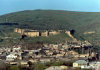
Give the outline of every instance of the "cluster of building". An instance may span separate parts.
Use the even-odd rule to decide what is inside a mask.
[[[63,66],[52,66],[44,70],[75,70],[73,69],[78,70],[76,69],[85,70],[100,70],[100,61],[90,62],[89,62],[85,60],[78,60],[74,62],[73,63],[73,67]]]
[[[34,37],[43,36],[55,35],[60,33],[60,30],[58,31],[51,30],[51,31],[44,30],[44,31],[33,30],[25,29],[16,28],[15,27],[14,32],[20,33],[21,35],[25,35],[30,37]]]
[[[30,61],[34,63],[35,62],[39,62],[44,63],[52,61],[67,61],[73,59],[82,59],[80,58],[88,59],[88,58],[92,59],[93,57],[96,58],[97,58],[95,53],[92,51],[93,47],[91,44],[84,42],[85,43],[79,42],[65,42],[67,43],[59,44],[44,44],[43,47],[34,49],[32,48],[31,50],[25,49],[23,49],[21,48],[25,46],[19,45],[14,45],[13,47],[5,48],[0,48],[0,59],[5,61],[11,64],[17,64],[18,62],[22,62],[22,64],[26,64],[27,66],[27,62]],[[77,50],[81,50],[80,54],[77,52],[74,51]]]
[[[82,69],[87,69],[96,70],[100,70],[100,61],[90,62],[89,62],[85,60],[77,60],[79,61],[75,61],[73,64],[74,69],[76,67],[80,67]]]

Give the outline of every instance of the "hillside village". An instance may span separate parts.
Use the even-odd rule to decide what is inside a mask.
[[[0,16],[0,29],[1,37],[0,41],[1,45],[2,43],[6,45],[2,47],[0,47],[0,63],[1,63],[0,67],[4,66],[3,65],[2,62],[6,65],[8,66],[6,70],[100,70],[100,56],[97,52],[96,50],[100,50],[98,46],[100,45],[99,40],[100,42],[99,37],[100,32],[99,29],[99,18],[94,19],[96,15],[97,16],[99,17],[100,14],[92,13],[72,12],[66,11],[56,11],[50,10],[52,11],[44,10],[37,10],[33,11],[24,11],[16,13],[8,14],[9,15]],[[40,37],[47,38],[48,40],[49,36],[54,36],[61,34],[62,33],[69,36],[67,37],[72,39],[73,40],[69,40],[65,39],[64,41],[58,41],[55,44],[53,40],[52,42],[54,43],[47,43],[42,42],[44,39],[42,41],[34,43],[30,43],[26,41],[23,40],[23,36],[26,36],[24,37],[29,38],[25,40],[27,40],[36,38],[39,39]],[[77,38],[76,39],[73,35],[75,31],[70,29],[72,29],[72,28],[76,30],[77,34],[76,33]],[[22,38],[16,37],[15,36],[17,36],[18,33]],[[15,35],[12,34],[11,35],[10,35],[8,34],[12,32],[12,30]],[[7,40],[10,44],[9,46],[6,44]],[[81,37],[82,39],[82,41],[81,41],[77,39]],[[5,19],[8,19],[8,22],[5,22]],[[18,42],[19,43],[14,42],[16,39]],[[62,37],[64,36],[59,36],[61,37],[60,40],[62,40]],[[36,15],[33,13],[39,14],[41,15]],[[22,15],[23,13],[23,16],[19,16],[17,15]],[[58,40],[59,39],[55,38],[53,37],[53,38]],[[19,23],[14,23],[15,21]],[[22,67],[24,69],[19,69]],[[96,48],[96,49],[95,51],[94,48]],[[45,14],[47,15],[42,15]],[[83,18],[86,17],[88,18]],[[92,17],[94,18],[89,18]],[[12,35],[13,35],[13,37],[11,36]],[[5,69],[0,69],[3,70]],[[79,18],[80,16],[80,20]]]
[[[91,69],[98,70],[100,62],[99,63],[100,57],[99,59],[99,54],[97,53],[93,50],[94,46],[87,41],[81,42],[83,41],[78,41],[71,35],[70,31],[65,31],[65,33],[69,34],[69,36],[73,38],[73,41],[66,41],[65,43],[53,44],[38,44],[34,46],[38,46],[36,47],[29,47],[28,44],[23,43],[21,42],[12,46],[4,48],[5,47],[0,48],[0,60],[4,61],[5,63],[13,66],[14,65],[20,65],[18,64],[28,67],[30,67],[29,62],[34,63],[41,63],[43,64],[51,62],[56,62],[54,61],[58,62],[60,61],[64,62],[73,61],[71,66],[67,65],[57,66],[52,66],[45,69],[46,70],[69,70],[71,68],[73,70],[78,69],[76,68],[85,69]],[[49,35],[55,35],[60,33],[60,31],[50,31],[40,32],[36,30],[28,30],[16,28],[15,30],[14,28],[14,32],[16,32],[22,35],[24,34],[25,35],[30,37],[45,36],[47,37]]]

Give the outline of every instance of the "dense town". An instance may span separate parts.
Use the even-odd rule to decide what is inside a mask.
[[[99,54],[97,53],[93,50],[94,46],[87,41],[81,42],[83,41],[79,41],[75,40],[73,41],[66,41],[65,43],[53,44],[37,44],[36,47],[32,47],[29,49],[27,44],[21,44],[21,43],[13,45],[13,46],[8,47],[4,48],[5,47],[1,48],[0,49],[0,61],[2,61],[6,64],[13,66],[15,65],[19,65],[19,64],[26,67],[30,67],[30,64],[34,63],[34,64],[38,63],[45,64],[51,62],[73,62],[70,64],[63,64],[60,66],[53,66],[53,65],[49,67],[45,68],[45,70],[79,70],[77,69],[82,70],[82,69],[93,70],[99,70],[100,66],[99,58]],[[32,34],[27,33],[26,35],[31,36],[36,36],[38,35],[34,34],[34,31],[30,31],[32,32]],[[18,29],[13,31],[21,33],[23,33],[23,31],[18,31]],[[54,32],[56,31],[50,33],[54,34],[58,34],[58,32]],[[67,35],[68,33],[70,37],[72,37],[68,32],[67,30]],[[47,36],[45,31],[46,34],[43,35]],[[38,32],[37,34],[39,34]],[[30,68],[29,70],[31,70]]]

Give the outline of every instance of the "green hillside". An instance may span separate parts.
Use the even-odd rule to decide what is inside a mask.
[[[100,46],[99,41],[100,43],[100,14],[99,12],[95,13],[87,12],[76,12],[68,11],[52,10],[28,10],[24,11],[11,13],[4,15],[0,16],[0,23],[8,22],[11,23],[18,23],[18,25],[0,25],[0,29],[2,33],[2,31],[5,32],[3,31],[7,32],[6,31],[8,32],[12,30],[14,30],[12,29],[16,27],[25,28],[33,29],[42,30],[69,30],[74,29],[75,31],[75,36],[77,39],[84,40],[88,40],[95,45]],[[92,32],[90,31],[95,31],[95,33],[93,34],[88,34],[84,35],[84,32]]]

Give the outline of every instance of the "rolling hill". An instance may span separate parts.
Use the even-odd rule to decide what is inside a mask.
[[[53,10],[27,10],[23,11],[17,12],[7,14],[0,16],[0,23],[6,23],[4,22],[13,23],[18,23],[18,25],[0,25],[0,30],[4,32],[5,31],[6,33],[6,31],[8,32],[13,30],[13,28],[18,27],[22,28],[26,28],[40,30],[69,30],[73,29],[75,30],[75,34],[74,36],[78,39],[83,40],[87,40],[94,44],[94,45],[99,46],[100,46],[99,41],[100,43],[100,13],[98,12],[77,12],[69,11]],[[86,32],[93,32],[95,33],[90,33],[84,34]]]

